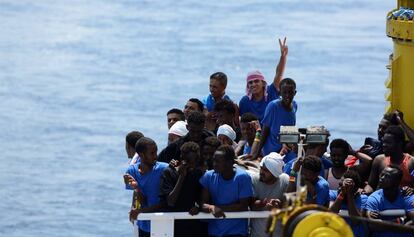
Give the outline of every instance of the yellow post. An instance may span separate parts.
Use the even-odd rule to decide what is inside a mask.
[[[401,7],[414,9],[414,0],[398,0],[398,8],[388,13],[387,17],[386,32],[388,37],[392,38],[394,47],[393,52],[390,56],[390,63],[387,67],[390,71],[389,76],[385,84],[388,89],[386,96],[386,100],[389,102],[386,108],[386,112],[390,112],[397,109],[404,113],[404,119],[409,126],[414,129],[414,20],[407,20],[400,18],[394,19],[390,16],[393,12]]]

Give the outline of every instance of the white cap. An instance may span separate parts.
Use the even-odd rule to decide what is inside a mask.
[[[186,127],[187,123],[184,121],[176,121],[173,126],[170,128],[168,133],[170,134],[174,134],[181,137],[186,135],[188,132],[187,128]]]
[[[283,168],[284,164],[285,164],[281,155],[275,152],[271,152],[271,153],[261,159],[260,165],[261,167],[264,166],[271,172],[274,177],[279,177],[283,172]]]
[[[225,125],[221,125],[218,129],[217,132],[217,136],[221,134],[226,136],[230,138],[233,142],[236,138],[236,134],[232,127],[226,124],[223,124]]]

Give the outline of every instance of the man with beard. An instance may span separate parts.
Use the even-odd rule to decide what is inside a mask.
[[[328,183],[331,190],[336,190],[343,175],[347,170],[351,168],[358,171],[362,177],[368,177],[370,168],[371,166],[372,158],[365,154],[358,151],[354,151],[351,147],[348,142],[342,139],[334,139],[330,145],[330,157],[332,161],[332,168],[329,168],[327,178]],[[355,164],[357,160],[359,164]]]
[[[400,185],[402,187],[407,186],[414,189],[414,159],[410,154],[403,153],[404,147],[405,136],[404,132],[400,126],[391,125],[385,130],[385,134],[383,138],[383,147],[384,155],[380,155],[374,159],[372,166],[371,172],[368,180],[368,184],[365,186],[364,191],[368,194],[372,193],[377,187],[380,174],[384,168],[392,164],[400,167],[403,173],[403,176]]]
[[[372,193],[368,198],[366,206],[366,217],[388,221],[399,221],[399,218],[388,216],[381,216],[380,212],[385,210],[400,209],[404,209],[409,220],[410,219],[414,218],[414,196],[405,196],[399,186],[403,177],[403,171],[398,166],[392,165],[383,169],[380,176],[378,185],[380,189]],[[413,237],[412,233],[406,232],[387,231],[386,227],[379,225],[372,224],[370,226],[373,231],[372,237],[387,237],[391,236],[396,237]]]
[[[284,164],[283,159],[278,153],[273,152],[261,159],[260,166],[260,175],[252,175],[253,191],[253,201],[250,209],[256,211],[265,210],[270,210],[274,208],[280,207],[281,201],[289,183],[289,176],[283,173],[282,170]],[[261,219],[251,219],[251,237],[265,237],[269,236],[266,231],[267,220]],[[275,231],[272,236],[280,236],[281,233]],[[280,230],[278,227],[276,230]]]

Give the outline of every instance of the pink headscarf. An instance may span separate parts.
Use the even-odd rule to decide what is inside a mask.
[[[266,102],[268,96],[266,88],[267,84],[263,75],[260,71],[256,70],[257,71],[252,71],[247,74],[246,83],[246,94],[249,98],[250,100],[252,99],[252,95],[250,91],[249,90],[249,84],[248,86],[249,81],[258,80],[260,80],[264,82],[264,97]]]

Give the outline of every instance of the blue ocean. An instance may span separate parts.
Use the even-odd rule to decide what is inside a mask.
[[[392,51],[392,40],[385,36],[386,13],[396,7],[396,1],[349,0],[345,1],[316,0],[310,1],[288,0],[199,1],[189,0],[174,1],[148,0],[0,0],[0,236],[14,237],[41,236],[55,237],[60,236],[132,236],[132,227],[128,220],[131,193],[124,190],[122,178],[127,162],[124,144],[125,135],[131,130],[138,130],[157,141],[160,150],[165,147],[167,140],[166,112],[173,107],[182,108],[189,97],[202,98],[208,94],[209,75],[217,71],[225,72],[229,79],[227,93],[236,102],[244,95],[246,74],[253,69],[261,70],[269,83],[272,79],[280,55],[278,38],[287,37],[289,52],[285,76],[295,79],[298,86],[296,100],[298,104],[297,125],[303,127],[310,125],[326,125],[334,138],[345,138],[356,148],[361,146],[366,136],[376,136],[377,125],[384,111],[385,80],[388,75],[388,58]]]

